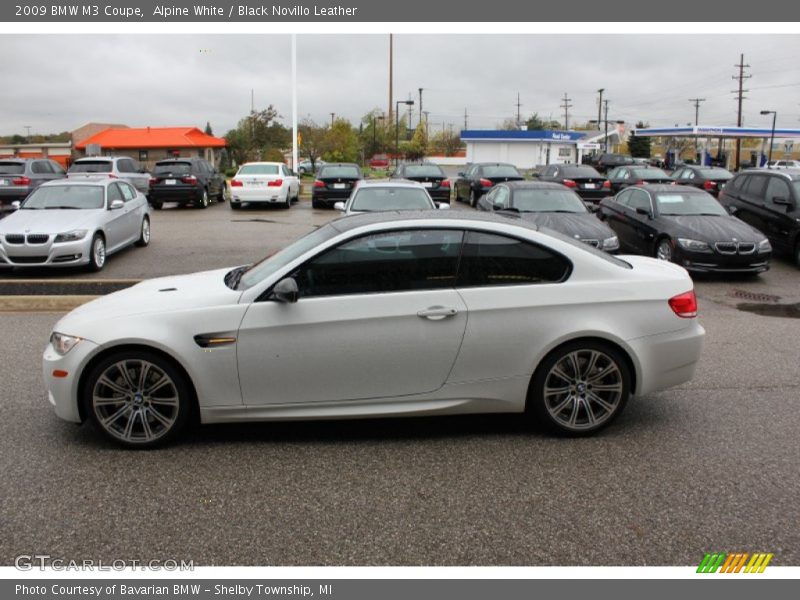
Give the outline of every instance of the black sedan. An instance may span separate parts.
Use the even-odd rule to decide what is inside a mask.
[[[601,200],[599,216],[608,223],[618,236],[622,251],[653,256],[660,259],[675,262],[690,271],[699,272],[757,273],[768,271],[772,248],[763,233],[740,220],[729,215],[712,195],[692,187],[660,184],[631,187],[624,190],[614,197]]]
[[[694,166],[684,166],[673,171],[672,176],[676,184],[686,185],[690,185],[704,190],[718,198],[719,193],[733,176],[732,172],[720,167]]]
[[[619,247],[617,236],[610,228],[595,217],[576,193],[557,183],[535,182],[510,182],[497,185],[486,195],[479,200],[478,209],[488,211],[497,211],[517,214],[522,218],[584,242],[594,247],[610,252],[616,251]]]
[[[671,183],[675,180],[661,168],[639,165],[614,168],[607,174],[610,186],[611,192],[615,194],[627,187],[635,185],[666,183]]]
[[[470,206],[475,207],[480,197],[487,193],[496,183],[512,181],[524,180],[524,176],[520,173],[514,165],[502,163],[473,163],[467,167],[466,171],[459,173],[459,177],[455,183],[455,201],[469,201]]]
[[[316,178],[312,188],[312,208],[332,207],[338,201],[347,201],[352,191],[363,178],[362,170],[357,164],[349,163],[327,163],[317,171]]]
[[[540,181],[559,183],[574,190],[584,200],[596,202],[611,194],[610,188],[607,179],[591,166],[566,164],[553,164],[547,166],[539,176]]]
[[[421,183],[427,190],[434,201],[450,203],[451,186],[446,174],[438,165],[430,164],[408,163],[410,164],[401,164],[391,175],[391,179],[402,179],[414,181]]]

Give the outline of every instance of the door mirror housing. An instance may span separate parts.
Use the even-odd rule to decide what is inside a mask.
[[[442,210],[449,210],[450,208],[450,204],[445,202],[438,202],[437,204],[436,202],[437,209]]]
[[[109,207],[109,210],[118,210],[123,208],[124,206],[124,201],[122,200],[117,199],[112,201]]]
[[[584,202],[585,205],[588,210],[593,213],[597,213],[600,209],[599,204],[597,204],[590,202]]]
[[[771,199],[774,204],[779,205],[787,206],[791,206],[791,202],[785,197],[780,196],[776,196]]]
[[[463,172],[458,172],[458,176],[461,177],[465,177],[465,173]]]
[[[15,201],[11,203],[12,210],[19,210],[21,206],[21,202],[19,201]]]
[[[340,201],[334,204],[334,209],[343,212],[345,211],[345,203]]]
[[[654,218],[653,217],[652,213],[647,209],[642,207],[637,207],[635,210],[637,214],[644,215],[648,217],[650,219]]]
[[[295,278],[288,277],[281,280],[274,286],[270,299],[273,299],[283,303],[296,303],[298,299],[299,291]]]

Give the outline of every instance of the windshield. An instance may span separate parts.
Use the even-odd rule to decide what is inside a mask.
[[[326,166],[318,172],[318,178],[361,178],[361,174],[358,168],[353,166]]]
[[[101,161],[77,161],[70,166],[68,170],[69,173],[107,173],[112,171],[112,161]]]
[[[9,175],[24,174],[24,164],[20,163],[12,162],[6,162],[4,163],[0,163],[0,175]]]
[[[365,212],[403,210],[420,210],[436,208],[434,204],[424,189],[408,188],[377,187],[375,188],[363,188],[357,191],[348,210]]]
[[[250,288],[267,278],[286,265],[315,247],[334,237],[340,233],[329,224],[313,231],[273,254],[268,256],[248,269],[242,276],[237,289],[245,290]]]
[[[404,168],[404,175],[407,177],[444,177],[444,174],[439,166],[433,165],[409,165]]]
[[[667,173],[662,170],[658,168],[634,168],[632,170],[635,176],[641,179],[672,179]]]
[[[45,186],[37,188],[22,204],[21,209],[104,209],[104,187],[95,185],[63,185],[61,186]]]
[[[514,191],[512,206],[522,212],[559,212],[582,213],[588,212],[583,202],[575,193],[568,190],[550,189],[523,189]]]
[[[237,175],[275,175],[279,174],[279,165],[263,165],[253,164],[251,165],[245,165],[240,168]]]
[[[165,163],[156,163],[153,173],[154,175],[163,174],[183,175],[187,175],[191,173],[191,163],[187,162],[169,162]]]
[[[522,177],[514,166],[508,165],[496,165],[494,166],[483,166],[483,175],[487,177]]]
[[[728,214],[715,198],[708,194],[700,192],[695,192],[673,193],[655,194],[656,205],[661,216],[667,216],[703,215],[720,216],[725,216]]]
[[[607,252],[598,249],[577,239],[551,229],[544,227],[540,227],[538,231],[569,244],[574,247],[593,255],[622,268],[630,269],[634,268],[629,263],[613,256]]]

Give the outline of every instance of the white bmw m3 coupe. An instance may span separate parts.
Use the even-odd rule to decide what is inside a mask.
[[[683,268],[665,261],[633,256],[615,257],[521,219],[469,212],[422,211],[356,215],[330,222],[255,265],[149,280],[81,306],[57,322],[43,357],[44,378],[57,416],[73,422],[92,421],[98,430],[120,444],[138,448],[158,446],[176,438],[192,417],[203,423],[480,413],[525,413],[557,432],[576,435],[593,433],[610,424],[622,411],[630,395],[641,396],[689,381],[699,360],[704,332],[698,321],[692,280]]]

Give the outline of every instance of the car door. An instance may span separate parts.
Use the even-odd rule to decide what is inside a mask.
[[[495,200],[502,186],[497,186],[486,194],[480,197],[478,200],[477,209],[485,211],[492,211]]]
[[[734,210],[729,212],[759,230],[766,234],[768,229],[765,219],[766,211],[764,206],[768,175],[750,174],[734,189],[726,188],[725,193],[737,199],[733,204]]]
[[[251,406],[301,403],[336,402],[409,397],[437,390],[446,382],[460,347],[467,321],[466,306],[454,287],[463,231],[450,229],[412,229],[363,235],[344,242],[317,255],[292,273],[299,290],[299,299],[294,304],[265,299],[250,305],[238,332],[237,355],[244,404]]]
[[[793,247],[793,234],[798,226],[795,218],[796,206],[788,180],[776,175],[770,177],[766,188],[763,208],[764,212],[763,219],[765,229],[760,229],[777,248],[783,251],[791,251]]]
[[[476,165],[472,165],[465,170],[463,175],[457,182],[457,186],[458,198],[465,201],[469,199],[474,174],[478,167]]]
[[[299,196],[299,180],[297,176],[287,167],[284,164],[282,167],[284,177],[287,181],[289,188],[289,197],[293,198]]]
[[[107,191],[107,205],[105,229],[107,252],[112,252],[120,247],[126,242],[129,237],[129,216],[126,211],[127,207],[118,181],[108,186]],[[111,209],[112,202],[117,200],[123,201],[123,207],[116,209]]]
[[[625,190],[612,199],[603,200],[603,205],[602,212],[604,219],[618,237],[622,249],[629,251],[635,250],[634,241],[633,212],[629,205],[631,199],[631,195],[634,190]]]
[[[635,188],[631,190],[628,204],[630,220],[629,246],[639,253],[650,255],[653,243],[656,238],[656,229],[654,222],[655,213],[652,199],[649,193],[641,189]],[[639,211],[646,211],[645,214]]]
[[[118,185],[125,204],[124,210],[124,240],[123,244],[127,244],[137,240],[140,234],[140,230],[142,214],[140,197],[135,188],[127,182],[119,182],[114,185]]]

